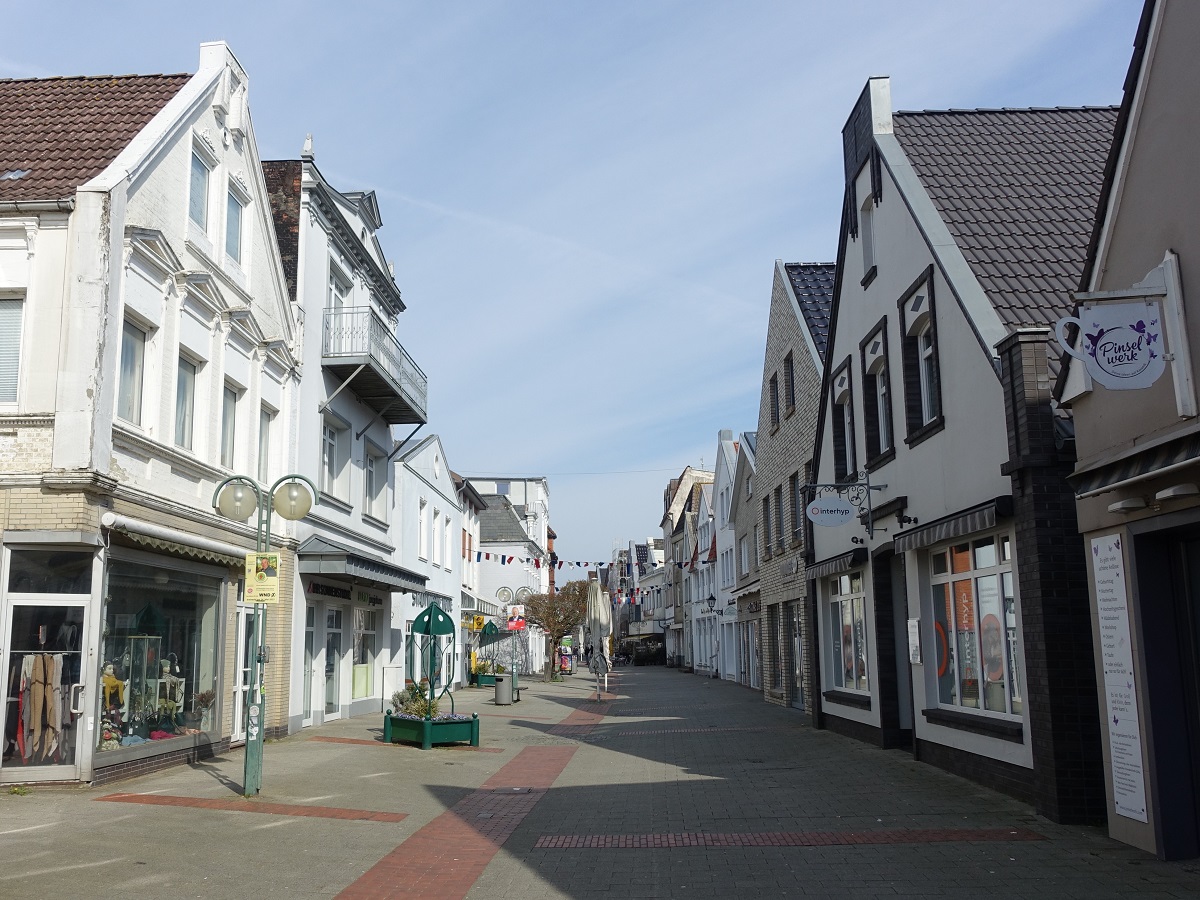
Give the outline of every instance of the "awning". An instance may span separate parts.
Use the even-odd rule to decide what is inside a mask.
[[[1077,497],[1082,498],[1117,489],[1131,483],[1152,478],[1200,459],[1200,433],[1167,442],[1156,448],[1148,448],[1128,458],[1073,474],[1067,478],[1074,488]]]
[[[867,551],[865,547],[857,547],[849,551],[816,563],[806,568],[805,573],[805,579],[816,579],[827,576],[846,572],[865,564],[867,560]]]
[[[298,570],[301,575],[319,575],[348,579],[389,592],[408,592],[422,595],[425,591],[426,577],[390,563],[385,560],[362,553],[320,537],[313,536],[306,540],[297,551],[298,561]]]
[[[111,530],[120,532],[136,543],[157,550],[195,559],[216,563],[222,566],[244,568],[246,554],[254,551],[233,544],[113,513],[107,512],[100,517],[102,526]]]
[[[1003,495],[978,506],[897,535],[893,542],[895,552],[899,553],[932,546],[946,541],[976,533],[994,527],[1000,519],[1012,517],[1013,503],[1011,495]]]

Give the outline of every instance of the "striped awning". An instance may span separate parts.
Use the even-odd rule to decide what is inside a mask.
[[[993,528],[1000,519],[1011,517],[1013,513],[1013,503],[1011,495],[1004,495],[980,505],[897,535],[892,543],[896,553],[925,548],[950,540]]]
[[[1138,452],[1127,458],[1074,473],[1067,478],[1074,488],[1077,497],[1084,497],[1120,488],[1126,484],[1154,477],[1161,472],[1179,467],[1200,458],[1200,432],[1167,442],[1157,447]]]
[[[857,547],[849,551],[816,563],[805,568],[805,578],[812,580],[827,576],[846,572],[865,564],[867,560],[867,551],[865,547]]]

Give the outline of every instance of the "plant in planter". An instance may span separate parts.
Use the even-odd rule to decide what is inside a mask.
[[[192,694],[192,710],[185,714],[185,726],[193,728],[200,728],[207,731],[207,721],[216,698],[216,690],[210,689]]]

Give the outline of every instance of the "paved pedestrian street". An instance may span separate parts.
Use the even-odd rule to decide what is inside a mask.
[[[1053,825],[1022,804],[921,763],[898,751],[885,751],[804,725],[800,713],[771,706],[743,687],[660,668],[623,668],[597,703],[593,683],[581,673],[554,685],[523,678],[520,703],[497,708],[489,690],[467,690],[456,695],[456,711],[480,714],[482,746],[434,749],[382,744],[381,716],[340,720],[266,745],[262,795],[241,799],[242,752],[117,784],[97,787],[39,786],[0,796],[0,897],[319,897],[534,898],[953,897],[1200,897],[1200,863],[1166,863],[1107,838],[1102,829]]]

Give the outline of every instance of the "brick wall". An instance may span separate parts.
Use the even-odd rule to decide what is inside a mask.
[[[1057,822],[1102,823],[1106,814],[1101,738],[1093,650],[1085,548],[1077,526],[1075,496],[1065,478],[1074,467],[1073,446],[1060,438],[1051,404],[1051,379],[1047,361],[1048,329],[1027,329],[1014,333],[999,346],[1009,439],[1009,460],[1003,469],[1012,479],[1026,687],[1034,767],[1033,790],[1036,811]]]
[[[54,431],[52,418],[0,416],[0,471],[10,474],[39,473],[51,469]]]

